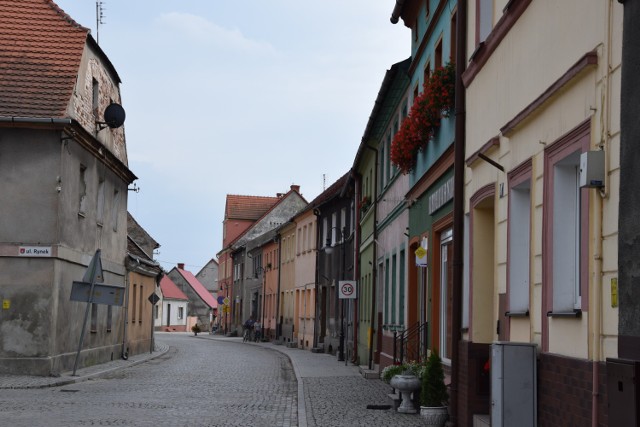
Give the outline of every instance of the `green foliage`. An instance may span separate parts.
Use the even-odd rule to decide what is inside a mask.
[[[409,375],[414,375],[420,379],[426,365],[415,362],[409,362],[404,364],[395,364],[387,366],[382,370],[380,377],[385,383],[389,384],[394,375],[400,375],[404,374]]]
[[[448,395],[444,381],[444,373],[441,360],[435,348],[428,357],[422,378],[421,399],[421,405],[427,407],[436,407],[445,406],[448,400]]]

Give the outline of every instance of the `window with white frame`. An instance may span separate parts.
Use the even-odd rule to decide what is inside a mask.
[[[585,121],[557,141],[545,148],[544,170],[543,243],[543,300],[549,317],[578,317],[588,304],[588,274],[587,270],[589,254],[588,239],[589,213],[588,209],[589,199],[589,191],[581,189],[579,182],[580,154],[589,149],[591,137],[591,121]]]
[[[581,308],[580,272],[581,224],[581,191],[579,185],[579,159],[580,152],[575,152],[554,164],[553,199],[553,225],[552,248],[554,256],[553,263],[553,312],[563,312]]]
[[[509,200],[508,245],[508,299],[509,303],[508,310],[511,315],[523,315],[529,312],[530,263],[531,195],[531,182],[528,178],[510,183]]]
[[[177,316],[178,319],[183,319],[184,317],[184,307],[178,307],[178,311]]]
[[[485,40],[491,31],[493,26],[493,11],[494,9],[493,0],[477,0],[476,5],[476,41],[478,45]]]

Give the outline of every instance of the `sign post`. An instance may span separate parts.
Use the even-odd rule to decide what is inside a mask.
[[[160,298],[154,291],[148,298],[149,302],[152,304],[151,315],[151,321],[150,348],[150,354],[152,354],[154,347],[154,312],[155,306],[160,299]]]
[[[75,377],[80,354],[82,347],[86,329],[86,325],[90,307],[93,302],[94,287],[97,281],[102,282],[103,280],[103,274],[100,255],[102,250],[98,249],[92,259],[83,278],[82,282],[90,283],[89,295],[85,312],[80,339],[74,364],[73,375]]]

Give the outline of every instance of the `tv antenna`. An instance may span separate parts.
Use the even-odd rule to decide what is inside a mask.
[[[96,1],[96,41],[99,45],[99,31],[100,25],[103,25],[107,23],[102,20],[107,16],[105,16],[104,11],[107,9],[103,7],[104,1]]]

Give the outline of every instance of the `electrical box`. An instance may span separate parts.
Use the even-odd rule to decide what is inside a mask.
[[[604,165],[605,161],[604,150],[599,150],[597,151],[589,151],[581,153],[580,158],[580,187],[600,187],[604,186],[604,179],[605,169]]]
[[[536,343],[496,342],[491,345],[491,427],[537,427],[537,401],[536,397],[537,389],[537,371],[536,367],[537,359]]]

